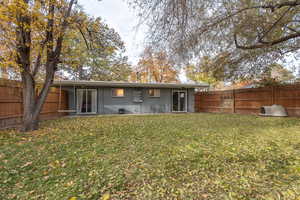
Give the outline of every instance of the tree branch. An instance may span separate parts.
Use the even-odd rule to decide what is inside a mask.
[[[61,52],[63,39],[64,37],[65,32],[67,28],[69,22],[68,21],[69,17],[70,17],[73,5],[75,2],[75,0],[70,0],[68,8],[66,14],[65,14],[63,23],[61,25],[61,30],[59,34],[59,36],[56,43],[56,48],[54,52],[54,56],[57,63],[56,64],[59,62],[59,57]]]
[[[84,33],[81,28],[79,23],[79,26],[77,26],[78,29],[83,38],[87,48],[87,50],[90,50],[90,48],[87,40]]]
[[[40,50],[37,57],[34,67],[33,66],[33,71],[32,76],[35,77],[38,72],[40,68],[42,55],[44,50],[44,48],[46,45],[47,41],[45,40],[44,40],[41,45]]]
[[[215,26],[237,15],[246,11],[256,9],[271,9],[273,13],[276,9],[279,9],[285,7],[293,7],[300,6],[300,0],[294,0],[296,1],[286,2],[280,3],[272,5],[273,4],[259,6],[247,7],[232,13],[226,16],[211,24],[207,24],[203,30],[200,32],[204,32],[206,31],[211,27]]]
[[[76,0],[70,0],[67,11],[66,11],[63,22],[60,29],[61,30],[57,39],[55,50],[53,51],[53,34],[54,30],[50,28],[50,33],[46,34],[49,35],[49,40],[52,44],[50,44],[48,48],[47,49],[47,54],[50,53],[50,49],[49,47],[52,47],[51,52],[48,59],[46,65],[46,78],[41,91],[40,92],[37,99],[36,108],[34,114],[34,115],[38,115],[47,96],[50,87],[53,81],[53,79],[56,69],[56,67],[59,62],[59,57],[61,53],[62,45],[63,40],[65,32],[68,26],[68,21],[71,14],[72,8],[75,1]],[[54,16],[54,4],[51,4],[49,8],[49,13]],[[53,27],[53,21],[51,20],[55,18],[50,18],[48,22],[49,22],[48,26]]]
[[[46,66],[49,66],[52,61],[53,57],[53,52],[54,40],[53,36],[54,28],[54,10],[55,8],[53,3],[50,3],[49,7],[48,16],[48,20],[46,34],[46,38],[45,40],[47,44],[47,59]]]
[[[298,31],[295,29],[291,27],[286,26],[286,28],[293,32],[300,33],[300,31]]]
[[[270,32],[270,31],[274,29],[276,25],[280,22],[289,11],[291,8],[290,6],[282,15],[278,18],[268,30],[264,32],[262,36],[260,36],[258,40],[259,40],[260,43],[266,43],[263,41],[263,37],[264,39]]]
[[[239,45],[237,40],[237,36],[236,32],[234,35],[234,39],[236,48],[244,50],[257,49],[272,46],[295,38],[300,37],[300,33],[299,32],[297,33],[288,35],[284,37],[282,37],[276,40],[272,41],[266,41],[262,44],[251,45],[247,46]]]
[[[266,41],[262,40],[270,33],[270,31],[274,29],[274,28],[283,18],[290,10],[293,6],[297,6],[300,5],[300,0],[295,0],[297,1],[290,2],[286,2],[279,4],[275,5],[263,6],[263,8],[268,8],[272,9],[273,12],[275,10],[273,9],[289,6],[289,7],[273,24],[266,32],[265,31],[261,37],[258,33],[258,44],[252,45],[246,46],[248,45],[239,45],[237,39],[237,33],[234,34],[234,39],[235,45],[237,48],[245,50],[262,48],[275,45],[300,36],[300,33],[298,32],[294,33],[296,34],[291,34],[272,41]],[[287,27],[288,29],[290,28],[288,27]]]

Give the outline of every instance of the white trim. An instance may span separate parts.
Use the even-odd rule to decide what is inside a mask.
[[[187,98],[188,98],[187,94],[188,96],[188,90],[180,90],[176,89],[175,91],[173,88],[171,96],[172,105],[171,103],[171,111],[175,113],[183,113],[187,112],[188,105],[187,105],[188,103]],[[183,111],[174,111],[173,108],[173,93],[174,93],[177,92],[184,92],[185,94],[185,110]],[[177,97],[180,98],[180,97],[181,96]],[[178,105],[179,107],[179,104]]]

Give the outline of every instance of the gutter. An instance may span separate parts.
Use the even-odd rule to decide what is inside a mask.
[[[186,88],[184,89],[193,88],[206,88],[210,86],[207,84],[186,84],[166,83],[140,83],[120,82],[100,81],[76,81],[64,80],[62,81],[54,81],[52,85],[52,86],[56,87],[65,86],[77,86],[104,87],[114,87],[143,88]]]

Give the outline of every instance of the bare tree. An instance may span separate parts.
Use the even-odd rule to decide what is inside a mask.
[[[204,56],[210,56],[223,65],[229,77],[259,73],[263,67],[281,58],[289,53],[298,51],[300,47],[300,0],[252,0],[248,1],[238,0],[157,0],[150,1],[144,0],[135,0],[135,4],[140,10],[141,20],[149,25],[149,39],[156,45],[162,47],[166,46],[176,55],[180,58],[185,61]]]

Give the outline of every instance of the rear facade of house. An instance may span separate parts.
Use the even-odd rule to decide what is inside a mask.
[[[207,87],[206,85],[192,84],[160,84],[152,83],[148,84],[136,83],[106,82],[96,81],[60,81],[54,83],[54,86],[58,87],[67,92],[68,96],[68,108],[67,112],[71,114],[128,114],[151,113],[191,112],[194,112],[194,94],[196,88],[203,88]]]

